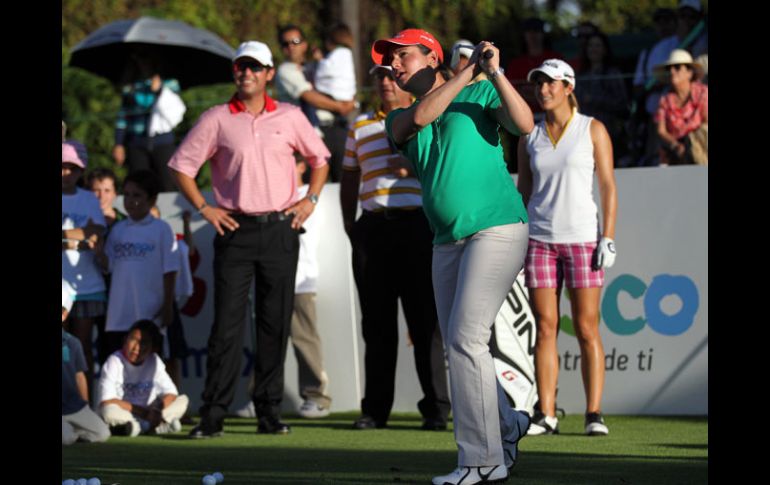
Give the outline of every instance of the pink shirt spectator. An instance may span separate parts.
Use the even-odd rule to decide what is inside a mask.
[[[169,162],[170,167],[194,179],[207,159],[211,162],[213,192],[218,206],[225,209],[252,215],[284,210],[297,201],[297,194],[294,153],[299,152],[313,168],[323,166],[330,153],[300,109],[292,104],[277,102],[266,96],[265,111],[258,117],[247,111],[236,95],[226,104],[216,106],[203,113]]]
[[[686,103],[681,107],[678,106],[678,99],[676,93],[670,92],[661,97],[655,119],[657,123],[661,118],[665,119],[666,129],[669,134],[679,139],[698,128],[702,123],[708,119],[708,86],[696,81],[691,84],[691,89],[690,96]]]

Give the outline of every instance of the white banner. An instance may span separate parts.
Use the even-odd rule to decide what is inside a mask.
[[[691,166],[627,169],[615,172],[618,187],[617,262],[606,274],[602,295],[600,330],[604,344],[607,371],[603,402],[604,413],[655,414],[708,414],[708,168]],[[319,250],[320,274],[317,301],[319,331],[322,339],[333,411],[359,410],[364,382],[360,311],[351,271],[350,246],[342,228],[338,184],[327,184],[313,217],[320,217],[321,240]],[[191,354],[183,363],[183,391],[191,397],[191,409],[198,409],[205,376],[206,346],[213,315],[213,228],[196,215],[191,225],[201,257],[193,272],[196,289],[182,316]],[[580,373],[580,352],[572,328],[566,291],[562,299],[562,331],[559,338],[560,370],[557,404],[569,413],[584,413],[585,400]],[[394,411],[417,412],[416,403],[422,398],[402,314],[399,310],[400,345]],[[160,195],[158,204],[163,217],[178,234],[182,232],[181,212],[186,209],[194,212],[180,194],[166,193]],[[286,363],[284,411],[293,412],[301,403],[297,390],[296,361],[290,346]],[[251,324],[244,343],[241,385],[230,410],[245,404],[248,369],[252,362],[254,332]],[[208,203],[213,203],[213,197],[207,192]],[[530,386],[518,392],[530,393]],[[122,200],[115,204],[122,209]]]

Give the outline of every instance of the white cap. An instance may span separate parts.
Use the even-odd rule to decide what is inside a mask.
[[[677,9],[679,9],[687,7],[691,8],[698,12],[702,12],[702,8],[700,0],[680,0]]]
[[[474,44],[468,40],[464,39],[460,39],[453,44],[451,51],[452,55],[451,54],[450,66],[453,70],[457,65],[461,56],[463,56],[470,59],[474,49]]]
[[[376,64],[368,71],[370,75],[374,74],[378,69],[383,69],[392,73],[392,68],[391,66]]]
[[[537,72],[542,72],[550,78],[554,80],[565,80],[575,87],[575,76],[573,68],[569,64],[562,60],[558,59],[548,59],[543,62],[541,66],[530,71],[527,76],[527,81],[532,81],[533,74]]]
[[[75,293],[71,286],[66,280],[62,279],[62,307],[66,309],[68,313],[73,305]]]
[[[248,57],[253,59],[265,66],[273,67],[273,60],[271,52],[267,45],[258,41],[248,41],[242,43],[237,50],[233,58],[233,62],[242,57]]]

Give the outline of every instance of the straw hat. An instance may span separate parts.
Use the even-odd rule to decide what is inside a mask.
[[[694,72],[693,81],[697,80],[703,77],[704,71],[703,66],[699,63],[694,61],[690,53],[683,49],[674,49],[670,54],[668,60],[660,64],[655,67],[655,73],[658,79],[667,79],[669,66],[674,65],[689,65]]]

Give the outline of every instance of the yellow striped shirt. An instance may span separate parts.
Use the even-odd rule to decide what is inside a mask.
[[[344,170],[361,172],[361,185],[359,189],[359,199],[364,210],[374,211],[385,208],[413,208],[422,206],[420,183],[415,177],[398,178],[392,172],[387,159],[401,156],[387,138],[384,121],[386,116],[382,111],[365,113],[356,119],[348,132],[343,163]]]

